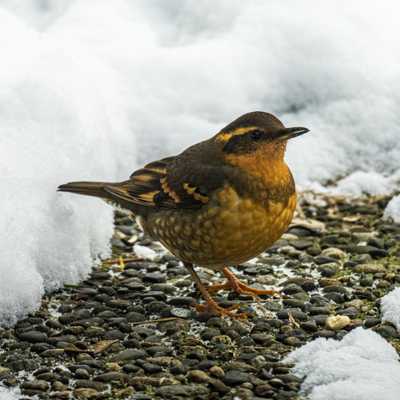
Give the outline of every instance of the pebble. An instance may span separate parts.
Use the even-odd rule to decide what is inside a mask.
[[[338,248],[332,247],[330,247],[323,250],[322,249],[321,256],[323,256],[328,258],[332,258],[336,260],[344,260],[346,257],[346,252]]]
[[[326,320],[326,327],[335,331],[340,330],[349,325],[351,322],[350,318],[346,315],[338,315],[334,316],[329,316]]]
[[[148,273],[143,276],[143,280],[144,282],[159,283],[165,283],[166,281],[166,275],[159,272],[154,272],[152,273]]]
[[[367,317],[364,322],[364,326],[367,328],[371,328],[379,324],[380,324],[381,320],[378,318],[371,317]]]
[[[36,331],[27,331],[29,332],[25,332],[21,333],[18,335],[20,339],[25,341],[33,343],[46,342],[48,337],[47,336],[44,332]]]
[[[74,396],[78,399],[90,399],[97,398],[99,393],[98,392],[97,390],[89,388],[76,388],[73,393],[74,393]]]
[[[397,331],[393,326],[389,325],[382,325],[375,328],[375,331],[381,335],[383,337],[387,339],[396,338],[396,340],[400,336]]]
[[[328,263],[320,265],[319,265],[317,269],[321,274],[322,276],[327,277],[331,277],[335,275],[339,270],[339,266],[337,264],[333,263]]]
[[[211,367],[209,371],[212,375],[218,378],[223,378],[223,377],[225,374],[224,370],[219,366],[215,365]]]
[[[120,352],[114,356],[112,358],[113,361],[119,361],[124,362],[139,359],[145,358],[147,355],[146,351],[138,349],[127,349]]]
[[[43,380],[35,380],[31,381],[28,381],[21,384],[21,388],[25,390],[30,390],[47,391],[49,388],[49,383]]]
[[[126,380],[126,376],[124,373],[120,372],[112,371],[113,372],[109,372],[98,375],[94,377],[95,380],[107,383],[113,381],[118,381],[122,382]]]
[[[386,272],[386,268],[382,265],[378,264],[360,264],[356,266],[355,266],[354,270],[355,272],[368,273],[373,273]]]
[[[93,389],[97,391],[104,391],[107,389],[107,385],[104,383],[94,380],[90,380],[80,379],[75,382],[75,387],[78,388],[84,388]]]
[[[188,379],[194,382],[200,383],[207,382],[211,379],[210,378],[204,371],[200,370],[190,370],[187,375]]]
[[[299,250],[304,250],[308,248],[309,247],[313,246],[313,242],[309,240],[299,239],[297,240],[291,240],[290,243],[292,246]]]
[[[224,383],[228,385],[238,385],[248,381],[249,379],[249,374],[247,373],[235,370],[230,370],[225,373],[225,374],[223,378]]]

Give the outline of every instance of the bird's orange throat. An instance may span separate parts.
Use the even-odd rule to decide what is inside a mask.
[[[225,157],[225,160],[232,165],[240,168],[251,175],[262,180],[266,186],[272,187],[283,186],[289,186],[293,185],[293,179],[289,169],[284,160],[284,155],[286,146],[285,142],[277,144],[269,144],[264,146],[257,151],[249,154],[230,154]]]

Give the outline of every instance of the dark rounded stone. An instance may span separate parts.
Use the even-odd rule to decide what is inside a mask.
[[[293,299],[283,299],[282,302],[285,307],[305,309],[305,302],[301,300]]]
[[[79,379],[89,379],[90,377],[90,375],[87,369],[82,368],[78,368],[75,372],[75,377]]]
[[[316,324],[320,326],[325,326],[326,320],[328,316],[329,315],[314,315],[313,317],[312,315],[312,320],[315,321]]]
[[[330,309],[329,307],[313,306],[311,308],[310,306],[309,312],[312,316],[313,315],[330,314]]]
[[[314,257],[314,262],[319,265],[334,263],[337,263],[338,261],[338,260],[332,257],[330,257],[321,255],[319,256]]]
[[[321,274],[322,276],[327,277],[331,277],[335,275],[339,270],[339,266],[338,265],[333,263],[328,263],[330,264],[323,264],[319,266],[318,265],[318,270]]]
[[[277,317],[282,320],[288,320],[289,318],[289,312],[293,318],[299,321],[306,321],[308,318],[307,314],[299,310],[295,309],[286,309],[282,310],[277,313]]]
[[[271,335],[263,333],[254,333],[252,334],[251,335],[252,340],[253,339],[255,343],[260,344],[264,346],[267,346],[274,342],[274,337]]]
[[[21,389],[26,392],[26,390],[32,390],[43,391],[47,391],[49,388],[49,383],[45,381],[41,380],[35,380],[31,381],[23,382],[21,385]]]
[[[104,335],[105,339],[112,340],[119,340],[124,339],[125,336],[126,335],[119,330],[116,329],[112,330],[106,331]]]
[[[100,392],[100,391],[104,391],[107,389],[107,385],[104,383],[94,380],[93,380],[80,379],[75,382],[75,387],[78,388],[88,388],[96,390]]]
[[[300,327],[304,330],[308,332],[316,332],[318,329],[318,327],[315,321],[308,321],[300,323]]]
[[[344,295],[339,293],[332,292],[330,293],[326,293],[325,296],[326,299],[334,302],[338,304],[340,304],[342,303],[346,300]]]
[[[146,273],[142,278],[144,282],[158,283],[162,283],[166,282],[166,278],[165,274],[158,272],[153,272],[149,273]]]
[[[140,369],[140,367],[139,366],[135,364],[129,363],[130,364],[126,364],[123,366],[123,370],[127,373],[137,373]]]
[[[128,322],[140,322],[145,320],[146,319],[144,314],[137,312],[133,311],[126,314],[125,317]]]
[[[394,338],[398,338],[399,336],[396,329],[393,326],[389,325],[382,325],[375,328],[375,330],[376,332],[386,339]]]
[[[33,343],[46,342],[48,337],[46,333],[38,331],[27,331],[29,332],[25,332],[18,334],[18,336],[21,340]]]
[[[249,381],[249,374],[247,373],[236,370],[228,370],[223,378],[224,383],[228,385],[238,385]]]
[[[292,246],[299,250],[304,250],[314,245],[313,241],[309,240],[302,239],[298,239],[296,240],[291,240],[290,243]]]
[[[274,390],[272,386],[267,383],[263,383],[263,384],[256,386],[255,391],[256,395],[267,398],[271,398],[270,397],[274,392]]]
[[[188,306],[196,304],[196,300],[192,297],[186,296],[178,296],[174,297],[171,297],[168,301],[169,304],[176,306]]]
[[[167,299],[167,295],[162,291],[152,291],[154,290],[143,293],[143,298],[151,298],[155,299],[159,301],[166,301]]]
[[[211,327],[204,329],[200,334],[201,338],[205,340],[209,340],[216,336],[221,335],[221,331],[219,329]]]
[[[313,280],[309,279],[305,279],[301,286],[303,289],[304,290],[308,292],[311,291],[315,290],[317,287],[317,286]]]
[[[364,326],[367,328],[369,328],[373,327],[377,325],[381,322],[379,318],[373,317],[367,317],[364,322]]]
[[[138,359],[137,364],[140,365],[144,370],[144,371],[151,374],[160,372],[162,371],[162,367],[159,365],[147,362],[139,362],[139,360]]]
[[[286,294],[292,294],[296,293],[303,292],[303,291],[302,287],[296,284],[292,283],[285,285],[285,287],[281,290]]]
[[[109,372],[98,375],[94,377],[94,380],[103,382],[108,383],[113,381],[117,381],[122,382],[127,380],[127,378],[125,374],[121,372],[113,371],[111,372]]]
[[[126,349],[113,356],[113,361],[120,361],[124,362],[132,360],[142,359],[146,357],[147,357],[147,355],[146,351],[139,349]]]

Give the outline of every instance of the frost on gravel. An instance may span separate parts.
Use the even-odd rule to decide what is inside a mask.
[[[375,332],[361,328],[357,328],[348,334],[341,340],[319,338],[294,351],[287,357],[287,361],[295,362],[294,373],[305,379],[301,388],[304,394],[311,400],[398,400],[400,391],[400,365],[399,356],[394,349],[388,342]]]
[[[399,52],[397,36],[396,2],[379,3],[355,1],[341,9],[333,2],[304,7],[304,2],[222,0],[218,1],[106,0],[52,0],[0,0],[0,182],[2,189],[0,199],[0,324],[11,323],[37,306],[43,292],[80,279],[90,271],[92,257],[107,253],[112,227],[111,210],[97,200],[55,193],[56,186],[72,179],[107,180],[124,179],[143,162],[178,153],[184,148],[213,134],[233,118],[253,109],[276,113],[287,126],[305,125],[312,131],[288,145],[288,160],[300,187],[322,187],[325,181],[359,171],[377,174],[377,180],[398,182],[398,161],[400,153],[398,110],[400,106]],[[362,191],[368,191],[368,180],[363,179]],[[374,191],[380,191],[379,184],[374,184]]]
[[[381,305],[382,321],[390,322],[395,325],[398,331],[400,332],[400,288],[396,288],[381,298]]]

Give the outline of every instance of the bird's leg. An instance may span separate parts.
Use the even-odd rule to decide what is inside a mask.
[[[214,293],[221,290],[226,290],[233,289],[236,293],[241,294],[249,295],[255,297],[262,295],[279,296],[279,291],[273,290],[256,289],[246,285],[239,280],[226,266],[222,271],[227,279],[225,283],[221,284],[217,284],[207,287],[207,291],[210,293]]]
[[[218,305],[216,301],[212,298],[198,276],[194,269],[192,264],[188,263],[184,263],[184,265],[190,273],[192,278],[201,294],[206,302],[205,306],[201,305],[197,305],[196,308],[199,311],[208,311],[215,314],[223,316],[228,316],[232,318],[245,318],[248,316],[244,313],[236,313],[232,312],[240,306],[236,305],[228,308],[224,308]]]

